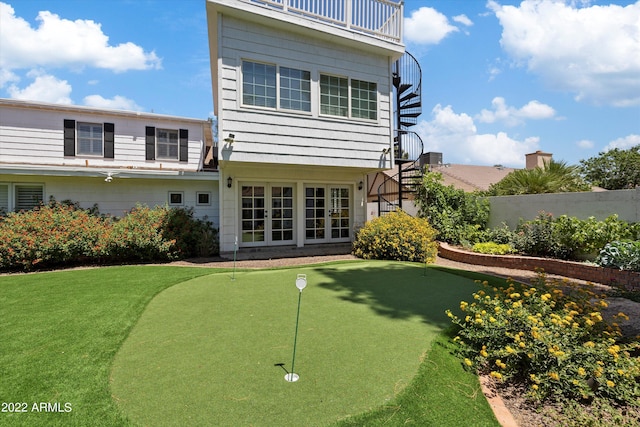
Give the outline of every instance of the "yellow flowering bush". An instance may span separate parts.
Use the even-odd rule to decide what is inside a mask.
[[[435,240],[436,232],[424,218],[415,218],[402,211],[396,211],[369,221],[358,231],[353,246],[353,255],[365,259],[376,259],[405,261],[426,262],[430,263],[434,261],[437,253],[437,244]]]
[[[447,310],[448,315],[460,329],[455,340],[460,345],[459,351],[467,366],[500,380],[521,383],[527,387],[529,397],[537,401],[552,397],[574,399],[605,398],[640,406],[640,342],[624,342],[617,324],[607,322],[600,311],[607,306],[606,295],[594,293],[591,287],[580,286],[566,281],[550,281],[542,272],[531,287],[517,286],[509,280],[504,288],[489,288],[487,283],[483,281],[483,289],[473,294],[473,302],[459,304],[463,313],[460,318]],[[626,318],[622,312],[615,317]]]

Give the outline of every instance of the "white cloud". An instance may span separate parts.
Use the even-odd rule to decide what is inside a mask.
[[[10,83],[17,82],[20,80],[19,76],[9,70],[0,68],[0,88],[3,88],[5,84]]]
[[[579,148],[584,149],[590,149],[594,147],[594,142],[590,140],[581,140],[576,143],[576,144]]]
[[[139,106],[136,102],[128,98],[121,96],[117,95],[110,99],[103,97],[99,95],[89,95],[84,98],[83,103],[88,106],[102,108],[123,110],[134,111],[143,111],[143,108]]]
[[[610,142],[604,149],[604,151],[608,151],[617,148],[621,150],[625,150],[633,147],[640,144],[640,135],[632,134],[625,137],[619,138],[615,140]]]
[[[109,37],[102,32],[101,25],[91,20],[67,20],[47,11],[40,11],[37,17],[38,25],[35,29],[23,18],[15,16],[15,11],[10,5],[0,2],[0,47],[0,68],[13,69],[40,67],[74,67],[81,68],[87,66],[106,69],[116,72],[161,68],[161,59],[153,52],[145,52],[143,48],[131,42],[122,43],[115,46],[109,45]]]
[[[421,44],[438,44],[450,33],[459,31],[458,28],[450,24],[447,17],[431,7],[422,7],[410,13],[412,15],[404,20],[404,36],[406,41]]]
[[[504,123],[509,126],[513,126],[521,124],[526,120],[532,120],[549,119],[554,117],[556,113],[553,108],[536,100],[531,101],[519,109],[511,106],[507,106],[504,98],[500,97],[495,97],[492,101],[493,110],[484,109],[475,117],[479,122],[486,123],[494,123],[499,121]]]
[[[7,90],[11,98],[15,99],[36,101],[43,102],[49,102],[59,104],[73,104],[69,96],[72,90],[71,85],[65,80],[61,80],[51,75],[46,74],[40,71],[32,70],[26,76],[34,78],[33,82],[25,88],[21,89],[14,84],[10,85]]]
[[[489,0],[487,6],[495,13],[503,29],[500,43],[504,50],[520,65],[526,65],[529,71],[542,77],[549,86],[557,90],[573,93],[578,101],[617,106],[640,105],[640,1],[624,7],[619,5],[590,6],[590,2],[582,0],[523,0],[519,6],[501,5],[496,1]]]
[[[521,141],[511,138],[504,131],[496,134],[479,134],[472,117],[464,113],[456,114],[451,106],[442,107],[439,103],[432,110],[432,121],[423,120],[414,128],[424,141],[426,152],[431,151],[442,152],[444,160],[448,163],[481,164],[489,165],[500,164],[521,167],[525,165],[525,154],[539,149],[539,138],[535,137],[526,138]]]
[[[471,26],[474,24],[473,23],[466,15],[462,14],[460,15],[455,16],[451,19],[456,22],[457,22],[466,26]]]

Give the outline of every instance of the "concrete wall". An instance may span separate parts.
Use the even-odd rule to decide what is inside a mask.
[[[565,193],[488,197],[491,207],[489,227],[495,227],[504,222],[512,228],[516,227],[520,219],[529,220],[534,219],[541,210],[552,214],[556,217],[562,215],[566,215],[584,219],[592,216],[600,220],[617,213],[619,219],[629,222],[640,222],[640,188],[635,189],[593,192]]]

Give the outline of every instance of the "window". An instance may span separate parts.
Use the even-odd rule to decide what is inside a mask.
[[[110,159],[114,159],[114,138],[115,134],[114,123],[97,123],[77,122],[72,119],[63,119],[64,139],[64,157],[72,157],[77,155],[92,156],[102,156]]]
[[[272,65],[243,61],[242,63],[243,85],[243,103],[247,105],[251,105],[272,108],[276,108],[276,66]]]
[[[169,206],[182,206],[183,204],[183,192],[170,192],[169,195]]]
[[[320,113],[330,115],[346,117],[348,116],[348,78],[324,75],[320,75]]]
[[[297,110],[311,112],[311,90],[310,73],[306,71],[283,67],[280,67],[280,107],[284,109]]]
[[[353,118],[359,118],[373,120],[377,120],[377,87],[376,83],[357,80],[351,80],[351,102],[352,100],[351,113]]]
[[[197,205],[211,205],[210,198],[210,192],[198,192],[196,193]]]
[[[157,129],[157,159],[178,159],[179,139],[177,130]]]
[[[14,187],[15,198],[14,207],[14,211],[27,210],[32,209],[42,203],[44,198],[43,185],[39,184],[16,184]]]
[[[97,155],[101,156],[103,153],[103,133],[102,124],[86,123],[77,122],[77,154],[93,155]]]
[[[9,184],[4,184],[0,183],[0,216],[5,215],[9,210]]]
[[[188,129],[157,129],[152,126],[147,126],[145,132],[145,156],[146,160],[164,159],[173,160],[178,160],[181,162],[188,162]]]

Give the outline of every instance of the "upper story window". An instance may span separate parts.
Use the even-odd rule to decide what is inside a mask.
[[[373,120],[377,120],[377,85],[375,83],[351,79],[351,109],[352,117]]]
[[[330,115],[348,117],[348,79],[346,78],[326,75],[320,75],[320,113]]]
[[[291,68],[280,67],[280,107],[284,109],[297,110],[311,112],[311,85],[310,72]]]
[[[242,61],[243,85],[243,104],[250,105],[272,108],[276,108],[276,66],[246,61]]]
[[[78,155],[85,156],[102,156],[105,158],[114,158],[114,123],[99,123],[77,122],[71,119],[66,119],[63,121],[64,135],[64,156],[71,157]]]
[[[158,159],[171,159],[178,160],[179,141],[178,134],[178,130],[161,129],[157,129],[157,145],[156,150]]]
[[[311,112],[311,83],[310,72],[286,67],[278,67],[272,64],[266,64],[248,61],[242,61],[242,78],[243,82],[242,97],[242,104],[277,109],[275,108]]]
[[[103,129],[102,124],[88,123],[77,122],[77,154],[94,155],[99,156],[103,154]]]
[[[350,79],[351,95],[349,98],[349,79],[344,77],[340,77],[322,74],[320,77],[320,113],[327,115],[373,120],[377,120],[377,83]]]
[[[147,126],[145,130],[145,156],[146,160],[154,160],[158,159],[175,160],[182,162],[188,162],[188,129],[174,129],[156,128],[152,126]]]

